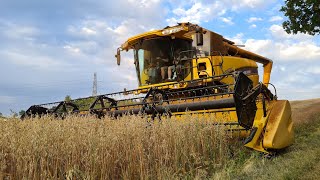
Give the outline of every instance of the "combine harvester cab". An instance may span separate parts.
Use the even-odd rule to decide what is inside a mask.
[[[77,114],[82,115],[93,114],[100,118],[106,116],[118,117],[127,114],[139,114],[143,116],[148,116],[152,119],[165,115],[178,117],[190,114],[206,117],[214,117],[213,124],[227,126],[229,130],[235,132],[239,131],[241,135],[245,137],[245,146],[261,152],[267,153],[290,146],[294,140],[290,103],[286,100],[277,100],[277,96],[271,93],[268,88],[272,66],[272,60],[237,47],[233,42],[224,38],[220,35],[192,23],[181,23],[175,26],[148,32],[130,38],[118,48],[116,57],[119,66],[121,59],[120,51],[133,50],[139,88],[137,89],[77,99],[66,102],[65,101],[31,106],[22,118],[38,115],[51,114],[57,117],[64,117],[70,114]],[[263,82],[259,82],[258,68],[257,63],[263,64]]]

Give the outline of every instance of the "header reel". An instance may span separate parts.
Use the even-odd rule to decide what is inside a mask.
[[[235,108],[238,124],[247,130],[252,127],[255,117],[257,109],[256,102],[259,96],[262,92],[264,100],[273,100],[273,96],[266,86],[261,83],[254,87],[252,81],[242,72],[235,76],[235,84],[226,84],[218,85],[212,84],[204,86],[190,87],[183,90],[164,90],[157,87],[150,88],[146,94],[138,93],[141,89],[89,97],[72,100],[46,104],[36,105],[31,106],[21,118],[49,115],[62,118],[69,114],[82,115],[91,114],[95,115],[99,118],[106,116],[111,116],[116,117],[124,115],[135,114],[151,115],[152,120],[157,116],[165,114],[172,115],[176,113],[187,111],[193,113],[198,111],[229,108]],[[196,80],[197,81],[203,81],[208,78]]]

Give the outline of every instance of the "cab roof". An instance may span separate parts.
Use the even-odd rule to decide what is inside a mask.
[[[171,26],[168,26],[163,29],[155,30],[143,33],[129,38],[126,42],[121,45],[121,49],[124,50],[128,50],[133,48],[133,44],[134,45],[137,43],[142,39],[149,39],[159,37],[172,37],[186,39],[192,40],[192,36],[190,32],[189,34],[189,29],[192,24],[188,23],[179,23],[178,25],[170,27]]]

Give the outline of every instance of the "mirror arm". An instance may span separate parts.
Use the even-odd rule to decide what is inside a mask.
[[[115,56],[117,60],[117,65],[119,66],[120,65],[121,57],[120,53],[121,49],[120,47],[118,48],[117,49],[117,54]]]

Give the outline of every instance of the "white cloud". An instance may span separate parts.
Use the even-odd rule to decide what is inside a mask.
[[[77,41],[73,41],[66,43],[67,44],[63,46],[64,49],[73,54],[71,55],[79,55],[88,56],[92,55],[97,56],[97,52],[98,54],[101,50],[102,52],[102,44],[99,44],[99,41],[89,40],[81,40]]]
[[[167,21],[169,25],[173,25],[177,23],[178,22],[185,22],[198,23],[198,24],[202,21],[208,21],[211,14],[211,7],[209,6],[219,6],[218,4],[208,5],[203,5],[202,3],[198,2],[191,6],[191,8],[187,9],[181,8],[177,8],[172,11],[173,13],[176,17],[174,17],[167,19]]]
[[[274,45],[272,41],[270,40],[261,40],[251,39],[247,39],[245,43],[245,49],[249,49],[248,50],[271,58],[270,55],[273,54],[269,51],[273,51],[271,49],[273,46]]]
[[[1,57],[5,57],[6,61],[9,61],[19,66],[24,66],[36,68],[46,70],[44,69],[49,70],[57,67],[61,68],[62,66],[59,61],[53,59],[52,57],[38,54],[35,54],[35,52],[29,52],[29,54],[22,51],[10,51],[6,50],[4,53],[4,51],[0,51],[0,55]]]
[[[84,56],[91,56],[100,57],[95,60],[97,62],[101,61],[101,63],[105,62],[105,57],[114,57],[114,54],[117,48],[123,43],[130,37],[139,33],[147,31],[150,29],[154,29],[153,23],[149,23],[145,25],[139,25],[140,23],[135,19],[128,19],[123,21],[116,25],[107,22],[100,19],[88,19],[82,21],[78,24],[69,26],[67,30],[70,35],[75,36],[78,40],[67,41],[63,47],[70,52],[74,54],[81,54]],[[88,33],[84,33],[83,30],[84,28],[88,28],[94,32],[94,34],[90,35]]]
[[[282,66],[280,66],[280,70],[284,72],[285,70],[286,72],[286,67]]]
[[[96,31],[86,27],[83,27],[82,30],[82,32],[88,35],[95,35],[98,33]]]
[[[79,23],[76,25],[70,25],[67,29],[67,31],[70,35],[84,38],[88,38],[90,39],[95,38],[91,36],[94,36],[101,35],[102,32],[106,30],[108,26],[107,25],[104,21],[94,20],[90,19],[92,20],[84,20]]]
[[[229,25],[233,25],[235,23],[233,22],[231,17],[222,17],[220,18],[221,20],[222,21],[227,24]]]
[[[287,34],[282,28],[281,26],[277,25],[272,25],[269,29],[272,39],[264,39],[260,40],[254,39],[248,39],[245,43],[248,50],[255,52],[262,55],[278,61],[290,62],[297,61],[295,62],[308,61],[317,61],[320,57],[320,48],[314,40],[314,37],[307,35],[303,34],[291,35]]]
[[[315,44],[316,43],[305,42],[293,43],[289,42],[285,42],[270,40],[262,40],[248,39],[245,44],[247,49],[249,50],[278,61],[285,61],[289,62],[298,61],[315,61],[319,59],[320,59],[320,47]]]
[[[269,21],[272,22],[281,21],[284,19],[280,16],[273,16],[271,17],[270,17]]]
[[[65,45],[63,48],[70,51],[71,52],[75,53],[79,53],[80,51],[80,49],[78,48],[73,47],[70,45]]]
[[[219,1],[215,1],[214,3],[210,2],[194,1],[190,8],[179,7],[173,10],[172,12],[174,16],[169,18],[166,20],[169,25],[174,25],[178,22],[188,22],[200,24],[202,22],[206,22],[220,16],[224,15],[226,12],[226,8],[223,4],[223,3]],[[185,4],[189,4],[191,3],[187,3]]]
[[[312,66],[308,67],[306,70],[305,68],[305,72],[311,73],[314,74],[319,74],[320,76],[320,66]]]
[[[265,7],[272,3],[273,3],[277,0],[267,0],[269,1],[263,0],[225,0],[225,1],[228,5],[232,7],[232,10],[236,11],[240,9],[245,9],[249,8],[254,9],[264,8]]]
[[[138,25],[140,24],[136,21],[132,19],[130,20],[126,20],[122,22],[117,26],[113,28],[111,27],[107,28],[117,34],[119,36],[125,36],[127,38],[139,32],[146,31],[147,31],[146,27],[142,25]]]
[[[258,26],[256,24],[252,24],[251,26],[250,24],[250,28],[256,28]]]
[[[140,23],[135,19],[127,19],[123,21],[116,25],[108,23],[98,19],[92,19],[90,20],[85,20],[78,25],[71,26],[72,28],[69,27],[69,32],[73,33],[77,36],[80,36],[75,32],[80,32],[85,27],[89,27],[96,32],[95,37],[96,38],[88,37],[85,38],[80,41],[72,41],[67,43],[64,48],[70,51],[75,51],[80,53],[80,55],[86,57],[86,59],[92,58],[92,56],[97,56],[96,61],[104,64],[108,63],[108,70],[110,73],[117,72],[117,74],[124,74],[127,76],[118,76],[114,77],[115,83],[122,81],[121,85],[126,84],[127,88],[136,87],[136,84],[129,84],[126,82],[136,82],[136,77],[135,68],[133,62],[133,56],[132,51],[127,52],[122,52],[121,57],[121,66],[117,67],[114,55],[116,53],[116,49],[130,37],[135,35],[155,28],[152,23],[148,23],[144,25],[138,25],[142,23]]]
[[[262,21],[263,19],[259,17],[250,17],[248,20],[247,18],[247,22],[252,23],[253,22]]]
[[[314,44],[307,43],[303,42],[299,43],[293,44],[287,44],[277,43],[277,45],[280,49],[280,53],[281,57],[285,60],[292,61],[296,60],[299,61],[303,60],[304,61],[309,61],[318,60],[320,57],[320,47]]]
[[[4,96],[0,95],[0,103],[3,104],[11,104],[16,102],[16,98],[14,97],[8,96]]]
[[[2,22],[4,21],[0,22],[0,28],[2,23],[3,25],[3,35],[7,37],[8,38],[13,39],[28,40],[32,40],[34,36],[41,34],[41,32],[37,27],[30,25],[25,25],[17,24],[9,22]]]
[[[122,61],[121,66],[117,66],[114,55],[117,48],[131,36],[153,29],[158,29],[166,26],[165,18],[167,13],[160,0],[145,0],[139,1],[129,0],[120,0],[113,2],[111,6],[109,1],[97,1],[88,3],[86,0],[80,0],[76,2],[67,1],[62,5],[60,1],[55,1],[51,3],[42,3],[43,7],[39,8],[35,6],[37,2],[30,2],[22,8],[13,8],[7,11],[11,13],[0,12],[4,17],[0,18],[0,63],[3,74],[11,74],[7,77],[0,77],[1,82],[6,85],[7,89],[3,89],[0,95],[17,97],[18,92],[31,99],[21,98],[18,105],[11,104],[10,108],[13,106],[19,110],[27,107],[21,107],[23,102],[26,106],[38,102],[55,101],[60,99],[53,99],[52,93],[56,97],[62,97],[70,92],[73,97],[79,97],[90,94],[92,83],[88,85],[78,82],[90,76],[95,72],[99,73],[101,78],[105,78],[106,80],[99,90],[103,93],[112,89],[117,92],[125,87],[130,88],[137,88],[135,67],[133,63],[133,55],[132,51],[122,53]],[[73,83],[74,87],[66,86],[61,87],[57,85],[40,92],[42,98],[36,98],[37,94],[22,85],[20,81],[36,81],[40,83],[52,81],[59,82],[67,79]],[[3,102],[0,101],[0,109],[6,108]],[[5,10],[6,3],[2,3],[0,9]],[[68,12],[68,16],[60,15],[62,12]],[[121,86],[115,86],[113,84],[121,82]],[[36,90],[39,84],[35,83],[34,89]],[[47,15],[50,15],[50,22],[48,22]],[[84,90],[83,86],[88,86],[88,89]],[[68,90],[63,92],[61,88]],[[29,15],[24,17],[25,13]]]
[[[319,97],[318,93],[320,90],[320,86],[317,86],[320,82],[318,78],[314,78],[316,73],[312,72],[308,72],[309,69],[314,71],[316,69],[310,69],[310,64],[302,61],[293,63],[291,62],[284,62],[274,61],[278,64],[280,64],[280,70],[276,65],[273,69],[272,81],[276,86],[279,96],[282,99],[286,98],[289,99],[307,99],[312,98]],[[316,62],[312,64],[317,64],[317,67],[320,67],[320,64]]]
[[[283,28],[282,26],[275,24],[269,28],[270,31],[272,36],[277,39],[284,40],[282,39],[293,40],[304,41],[313,39],[314,38],[313,36],[301,33],[295,34],[296,35],[286,33]]]
[[[129,2],[133,4],[137,4],[139,6],[143,8],[150,8],[151,6],[160,2],[160,0],[141,0],[138,2],[135,0],[128,0]]]
[[[227,36],[227,39],[229,39],[234,42],[235,42],[235,44],[239,45],[243,45],[244,44],[243,39],[244,34],[243,33],[240,33],[236,34],[236,36],[229,38]]]
[[[174,0],[170,0],[169,3],[174,7],[178,7],[172,10],[173,16],[166,19],[167,23],[170,25],[174,25],[178,22],[189,22],[194,23],[201,24],[201,22],[206,22],[216,18],[221,18],[225,23],[229,24],[233,23],[230,18],[221,17],[229,11],[237,11],[250,8],[251,9],[262,8],[274,2],[275,0],[266,1],[264,0],[219,0],[215,1],[205,0],[193,0],[178,2]],[[262,20],[261,18],[252,17],[251,22]]]

